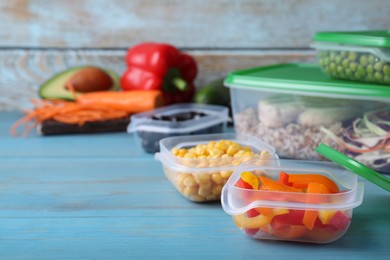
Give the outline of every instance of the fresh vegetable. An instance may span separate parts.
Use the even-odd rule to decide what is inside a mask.
[[[231,104],[230,95],[229,89],[225,86],[224,85],[224,79],[219,79],[212,81],[203,86],[199,88],[195,94],[194,98],[194,102],[196,103],[207,104],[220,105],[225,106],[231,108]]]
[[[195,92],[195,88],[193,82],[197,74],[197,66],[195,60],[190,55],[181,52],[175,47],[171,45],[163,43],[159,43],[146,42],[137,45],[129,49],[126,56],[127,69],[121,78],[121,86],[124,91],[135,90],[161,90],[163,93],[165,105],[174,103],[189,102],[191,101]]]
[[[327,177],[319,174],[288,174],[284,172],[279,175],[282,176],[284,184],[286,184],[298,189],[308,189],[308,185],[312,184],[313,183],[317,183],[321,184],[325,186],[327,190],[327,193],[335,193],[339,192],[339,189],[337,185],[334,181]],[[316,192],[319,193],[323,193],[321,192]]]
[[[365,113],[362,117],[356,119],[347,127],[342,136],[335,135],[331,130],[321,126],[321,131],[338,143],[344,150],[343,152],[360,162],[379,171],[388,171],[390,168],[390,153],[388,152],[390,149],[390,112],[389,108],[384,108],[386,109],[377,110]]]
[[[323,234],[327,240],[345,231],[350,222],[350,218],[347,213],[339,210],[327,210],[295,209],[262,207],[250,208],[246,213],[234,216],[232,216],[237,226],[243,229],[249,236],[254,236],[259,230],[278,238],[294,240],[297,239],[316,239],[317,242],[325,241],[319,234]],[[258,176],[250,171],[246,171],[241,173],[240,179],[237,181],[236,186],[242,188],[251,190],[256,189],[269,191],[292,192],[302,192],[310,194],[327,194],[341,192],[335,182],[326,176],[317,174],[291,174],[281,171],[277,181],[264,175]],[[305,199],[307,204],[317,204],[326,203],[325,198],[320,196],[309,196]],[[244,200],[251,199],[249,195],[243,197]],[[318,234],[312,234],[317,232]]]
[[[164,105],[161,92],[157,90],[154,91],[145,91],[117,92],[110,91],[106,92],[103,91],[87,93],[79,96],[76,100],[78,104],[89,106],[87,105],[109,108],[115,110],[123,111],[132,114],[147,111]]]
[[[366,52],[345,51],[343,50],[337,51],[337,50],[325,51],[320,51],[318,56],[320,65],[324,72],[333,77],[343,79],[354,80],[384,84],[390,84],[390,63],[373,54]]]
[[[140,112],[150,110],[162,105],[162,93],[159,91],[136,91],[126,92],[103,91],[99,92],[93,92],[84,94],[77,97],[75,102],[60,100],[44,100],[34,101],[35,108],[27,112],[26,116],[17,121],[10,129],[12,135],[17,135],[17,129],[21,124],[26,124],[24,135],[39,123],[50,119],[69,124],[77,124],[82,125],[86,122],[100,121],[116,119],[127,117],[131,114]]]
[[[113,90],[117,90],[120,88],[119,81],[119,77],[112,71],[92,66],[82,66],[80,67],[74,67],[58,73],[49,79],[40,86],[38,92],[39,96],[44,99],[56,99],[73,100],[82,93],[94,91]],[[69,83],[73,85],[73,89],[69,89]]]

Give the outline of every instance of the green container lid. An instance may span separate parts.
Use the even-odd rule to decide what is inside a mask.
[[[265,66],[242,70],[230,73],[225,80],[225,85],[231,88],[238,88],[272,92],[281,92],[293,94],[319,95],[324,96],[349,98],[354,97],[361,99],[374,100],[382,100],[389,101],[390,95],[390,87],[382,85],[372,84],[361,82],[348,81],[333,79],[323,73],[318,65],[314,64],[279,64],[277,65]]]
[[[347,169],[355,173],[371,182],[384,189],[390,192],[390,179],[384,176],[370,168],[360,163],[330,147],[324,144],[320,144],[315,150],[317,152],[330,160]]]
[[[314,37],[314,41],[329,42],[343,44],[357,45],[377,47],[383,48],[383,47],[387,48],[390,47],[390,30],[379,30],[377,31],[367,31],[345,32],[317,32]]]

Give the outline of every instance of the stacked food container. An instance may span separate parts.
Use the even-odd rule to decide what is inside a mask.
[[[388,141],[390,126],[390,31],[376,31],[372,32],[336,33],[316,33],[313,46],[318,50],[319,65],[295,64],[285,64],[248,69],[231,73],[224,82],[231,92],[235,129],[238,133],[251,134],[274,146],[278,155],[283,158],[319,160],[324,159],[313,151],[320,143],[324,143],[381,172],[390,173],[390,141]]]
[[[313,46],[317,49],[319,64],[281,64],[247,69],[230,73],[225,81],[225,85],[230,88],[235,129],[237,133],[254,136],[273,146],[277,155],[282,158],[277,164],[255,165],[251,162],[246,162],[236,169],[222,190],[221,202],[225,212],[232,216],[235,223],[242,231],[253,238],[320,243],[329,243],[341,237],[346,231],[352,218],[352,209],[362,203],[363,191],[362,184],[358,184],[355,172],[390,191],[390,180],[371,169],[390,174],[390,59],[390,31],[374,31],[372,32],[325,32],[315,34]],[[329,157],[343,167],[328,162],[319,162]],[[318,147],[327,148],[321,151]]]
[[[281,64],[247,69],[230,73],[225,80],[225,85],[230,88],[230,92],[234,123],[236,134],[207,133],[190,131],[193,135],[176,136],[176,132],[166,139],[159,135],[154,142],[152,152],[160,150],[155,156],[162,164],[164,172],[177,191],[190,201],[205,202],[221,199],[223,209],[232,217],[237,227],[253,238],[319,243],[327,243],[337,240],[346,232],[351,222],[353,209],[363,203],[363,184],[358,182],[357,173],[390,191],[390,182],[372,169],[385,173],[390,173],[390,85],[390,58],[390,34],[386,31],[352,33],[316,33],[313,46],[318,50],[319,64]],[[145,129],[151,130],[151,114],[141,116],[138,124],[138,118],[134,118],[133,130],[141,140]],[[210,120],[219,124],[226,121],[226,111],[221,112],[220,121]],[[338,163],[324,162],[328,158]],[[161,131],[161,124],[153,129]]]

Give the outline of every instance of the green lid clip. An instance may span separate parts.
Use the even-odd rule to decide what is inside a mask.
[[[330,147],[324,144],[320,144],[315,150],[317,152],[330,160],[347,169],[355,173],[371,182],[384,189],[390,192],[390,179],[368,167],[358,162]]]

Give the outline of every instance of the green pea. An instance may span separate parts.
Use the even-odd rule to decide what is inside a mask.
[[[349,68],[352,70],[350,71],[355,71],[357,68],[357,63],[353,62],[352,61],[349,65]]]
[[[354,75],[355,79],[358,80],[362,80],[363,78],[364,77],[357,72],[355,72]]]
[[[374,76],[375,80],[380,82],[381,80],[382,82],[382,74],[379,72],[375,72]]]
[[[342,73],[344,69],[342,69],[344,68],[340,65],[337,66],[337,71],[338,73]]]
[[[383,67],[383,71],[385,75],[390,76],[390,64],[385,64]]]
[[[347,51],[342,51],[341,50],[340,55],[342,58],[346,58],[348,54]]]
[[[326,56],[323,60],[323,63],[326,65],[328,65],[330,62],[329,58],[327,57]]]
[[[357,57],[357,53],[355,52],[349,52],[348,57],[349,60],[351,61],[355,61]]]
[[[357,70],[357,72],[360,76],[364,76],[366,73],[364,67],[360,65],[358,65]]]
[[[335,60],[336,64],[340,64],[342,60],[342,58],[338,55],[337,55],[334,60]]]
[[[336,53],[334,52],[330,52],[329,57],[331,61],[334,61],[336,56]]]
[[[367,64],[366,70],[368,74],[369,72],[369,74],[374,72],[374,68],[373,65],[369,64],[368,66]]]
[[[383,66],[383,63],[381,62],[377,62],[376,64],[375,62],[374,69],[377,71],[381,71]]]
[[[333,62],[332,61],[329,65],[329,68],[331,72],[335,72],[336,70],[336,64]]]
[[[352,73],[352,71],[348,68],[345,70],[345,74],[347,77],[351,77]]]
[[[348,58],[344,58],[342,61],[342,65],[346,68],[350,67],[349,66],[349,62]]]
[[[375,64],[376,60],[377,62],[377,57],[371,54],[369,54],[368,58],[368,62],[371,64]]]
[[[359,61],[360,59],[360,64],[363,66],[367,66],[368,62],[368,58],[367,55],[362,55],[361,57],[360,55]]]

